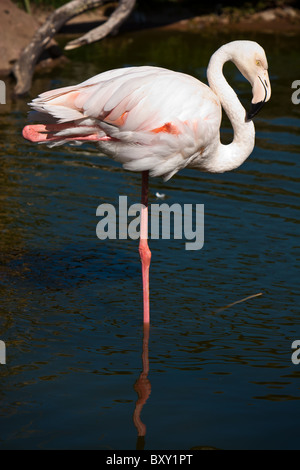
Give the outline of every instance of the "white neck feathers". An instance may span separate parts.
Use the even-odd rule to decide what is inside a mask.
[[[207,171],[220,172],[229,171],[238,167],[246,160],[253,150],[255,141],[255,129],[252,121],[246,122],[246,112],[233,89],[230,87],[223,74],[223,67],[224,63],[230,60],[234,62],[231,52],[230,43],[222,47],[211,57],[207,71],[207,76],[209,85],[212,90],[218,97],[233,127],[234,133],[234,137],[232,143],[225,145],[221,144],[220,139],[215,152],[207,162]]]

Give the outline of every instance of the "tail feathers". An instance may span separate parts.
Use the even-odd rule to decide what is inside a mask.
[[[58,123],[63,123],[73,121],[84,118],[83,108],[78,105],[78,97],[84,94],[84,97],[89,96],[92,92],[92,86],[87,86],[81,89],[78,89],[79,86],[71,86],[45,92],[40,95],[29,104],[32,109],[30,117],[35,120],[40,118],[42,123],[51,122],[53,118]]]
[[[31,106],[36,107],[47,104],[56,105],[61,105],[67,107],[76,108],[75,102],[77,101],[78,97],[84,95],[84,96],[91,95],[93,92],[94,87],[90,86],[83,86],[79,85],[65,87],[48,91],[41,94],[30,103]]]
[[[81,119],[85,116],[81,112],[76,109],[64,106],[48,104],[32,104],[34,110],[38,112],[42,118],[41,114],[44,115],[43,122],[45,122],[44,118],[48,115],[51,116],[59,123],[64,123],[80,119]]]

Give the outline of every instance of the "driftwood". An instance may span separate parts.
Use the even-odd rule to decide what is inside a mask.
[[[13,69],[13,73],[16,79],[16,85],[14,91],[17,96],[23,95],[29,91],[31,86],[35,65],[49,42],[67,21],[74,17],[79,15],[85,11],[108,3],[111,0],[73,0],[56,10],[49,16],[45,22],[36,32],[31,41],[25,48],[16,62]],[[120,0],[119,5],[108,20],[102,25],[92,30],[80,38],[67,44],[66,49],[72,49],[90,43],[97,41],[103,38],[118,28],[129,15],[133,9],[136,0]]]
[[[111,33],[118,29],[119,26],[125,21],[132,11],[135,5],[136,0],[121,0],[119,5],[106,22],[98,27],[93,29],[83,36],[75,40],[71,41],[65,46],[65,50],[69,50],[77,48],[83,46],[83,45],[92,43],[102,39]]]

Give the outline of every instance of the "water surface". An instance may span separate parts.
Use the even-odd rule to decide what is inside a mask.
[[[0,366],[1,426],[0,449],[134,449],[138,446],[147,449],[189,449],[207,446],[222,449],[298,449],[300,367],[291,362],[291,343],[299,338],[299,191],[300,107],[291,102],[291,83],[299,77],[299,38],[270,35],[246,36],[257,41],[267,50],[273,96],[255,121],[257,138],[254,152],[242,167],[228,174],[210,175],[191,170],[182,171],[166,183],[153,178],[150,188],[150,203],[158,202],[154,193],[164,193],[168,204],[205,204],[205,244],[201,251],[185,251],[185,240],[151,240],[151,325],[148,344],[144,341],[144,373],[141,377],[143,341],[141,277],[137,240],[99,240],[96,236],[96,208],[102,203],[118,204],[118,195],[127,195],[129,205],[140,201],[140,176],[125,171],[91,147],[49,149],[25,142],[21,136],[27,113],[26,99],[0,106],[1,136],[0,163],[1,200],[0,283],[1,303],[0,337],[7,345],[7,364]],[[205,81],[205,71],[210,56],[221,44],[244,36],[199,35],[144,32],[124,35],[69,53],[71,63],[44,76],[36,75],[31,97],[45,90],[78,82],[107,69],[129,65],[149,64],[163,66],[191,74]],[[248,106],[252,89],[234,68],[226,65],[225,71],[243,103]],[[225,117],[222,128],[224,142],[230,140],[232,131]],[[264,294],[241,303],[231,304],[258,293]]]

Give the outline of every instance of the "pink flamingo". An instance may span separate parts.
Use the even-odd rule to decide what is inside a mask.
[[[142,173],[142,206],[139,250],[142,264],[143,288],[144,324],[150,323],[149,291],[149,272],[151,253],[148,244],[148,176],[162,176],[166,181],[182,168],[193,168],[208,172],[224,172],[238,168],[248,157],[254,148],[255,131],[252,119],[271,95],[267,60],[263,48],[254,41],[232,41],[222,46],[211,57],[207,71],[208,86],[191,76],[162,68],[149,66],[122,68],[101,73],[80,84],[45,92],[30,103],[36,116],[43,124],[29,125],[24,128],[22,136],[33,142],[46,143],[53,146],[71,142],[78,144],[88,141],[97,143],[101,152],[122,163],[125,169]],[[223,64],[228,61],[232,61],[252,86],[253,96],[250,112],[246,113],[236,94],[227,82],[222,72]],[[233,142],[224,146],[220,140],[222,106],[232,123],[234,134]]]

